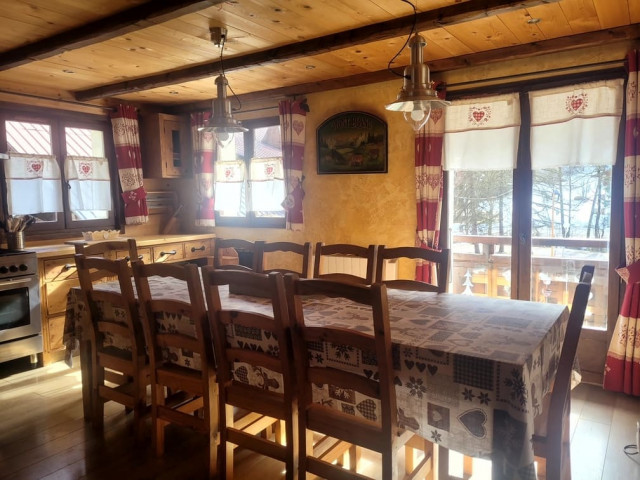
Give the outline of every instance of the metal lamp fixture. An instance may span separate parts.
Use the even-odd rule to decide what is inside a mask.
[[[426,45],[426,41],[420,34],[414,34],[410,40],[408,45],[411,50],[411,62],[404,70],[404,82],[395,102],[385,106],[386,110],[403,112],[405,120],[410,124],[415,131],[419,131],[428,121],[433,108],[439,108],[449,105],[450,102],[438,98],[437,93],[432,87],[429,68],[423,61],[423,49]]]
[[[233,117],[231,103],[227,96],[227,90],[228,82],[224,73],[224,69],[222,66],[222,73],[214,80],[217,88],[217,98],[212,100],[212,116],[206,121],[204,126],[198,128],[199,131],[211,132],[215,133],[218,143],[222,146],[226,146],[230,141],[235,133],[248,131],[248,129],[243,127],[238,120]],[[222,64],[222,52],[226,35],[226,29],[219,27],[213,27],[211,30],[212,41],[217,45],[221,47],[221,66]]]

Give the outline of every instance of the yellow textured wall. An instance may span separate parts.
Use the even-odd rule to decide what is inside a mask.
[[[243,238],[251,240],[286,240],[300,242],[350,243],[364,245],[372,243],[393,246],[414,244],[416,222],[414,162],[414,133],[399,113],[385,111],[384,105],[394,100],[402,82],[398,80],[383,83],[307,95],[310,111],[307,115],[306,126],[306,142],[304,168],[305,181],[304,218],[304,232],[294,232],[277,229],[215,228],[216,235],[223,238]],[[362,111],[381,117],[388,125],[388,174],[353,174],[317,175],[316,128],[331,115],[347,111]]]

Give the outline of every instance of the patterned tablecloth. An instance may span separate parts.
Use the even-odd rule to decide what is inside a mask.
[[[468,455],[493,459],[494,473],[506,479],[535,479],[531,440],[534,417],[540,413],[542,397],[549,389],[556,371],[569,310],[564,306],[462,295],[388,290],[399,424],[429,440]],[[371,332],[370,310],[341,299],[309,296],[304,302],[305,318],[309,324],[339,326]],[[376,360],[369,355],[334,345],[318,345],[314,361],[323,364],[337,363],[370,376],[377,374]],[[375,419],[376,404],[351,392],[327,387],[315,393],[319,398],[346,412]],[[64,342],[69,350],[75,348],[82,333],[83,302],[79,301],[78,288],[69,292]],[[247,348],[271,349],[278,347],[272,336],[258,330],[229,331],[230,339]],[[270,304],[264,299],[224,293],[222,306],[270,313]],[[151,289],[169,298],[186,298],[186,291],[169,280],[150,278]],[[252,372],[244,366],[237,366],[234,373],[239,380],[268,382],[268,375],[263,372]],[[100,288],[117,289],[117,283],[103,283]],[[278,387],[277,379],[271,385]],[[194,359],[185,358],[187,364]]]

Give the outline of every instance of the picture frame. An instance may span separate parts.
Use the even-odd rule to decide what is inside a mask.
[[[323,122],[317,129],[317,174],[363,174],[388,173],[388,148],[387,125],[383,120],[376,116],[365,112],[355,111],[349,111],[334,115]]]

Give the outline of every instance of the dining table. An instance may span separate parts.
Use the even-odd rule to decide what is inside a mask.
[[[410,430],[433,443],[469,456],[491,459],[494,480],[536,479],[532,441],[535,417],[542,413],[543,396],[549,392],[555,376],[569,313],[565,305],[551,304],[460,294],[422,292],[387,289],[399,427]],[[310,296],[303,299],[305,322],[310,325],[350,328],[373,334],[370,308],[335,297]],[[81,362],[91,362],[85,349],[90,348],[82,332],[86,329],[86,308],[80,288],[71,288],[68,295],[64,335],[68,363],[72,361],[72,353],[80,346]],[[348,349],[319,345],[314,351],[314,363],[352,369],[368,377],[376,376],[376,358]],[[319,400],[343,411],[368,418],[376,416],[368,400],[338,389],[327,388],[317,393]],[[256,329],[234,329],[228,331],[228,340],[242,347],[267,350],[278,346],[273,336]],[[272,313],[270,301],[264,298],[230,293],[221,286],[223,308]],[[152,296],[179,299],[189,298],[185,283],[160,277],[150,277]],[[236,379],[250,383],[267,378],[253,379],[246,368],[239,367],[233,372]],[[90,368],[83,368],[83,392],[89,394]],[[94,288],[119,291],[118,282],[104,282]],[[115,347],[127,349],[127,341],[115,338],[106,338]],[[194,367],[194,360],[187,354],[177,362]],[[180,329],[194,329],[188,324],[169,327]]]

